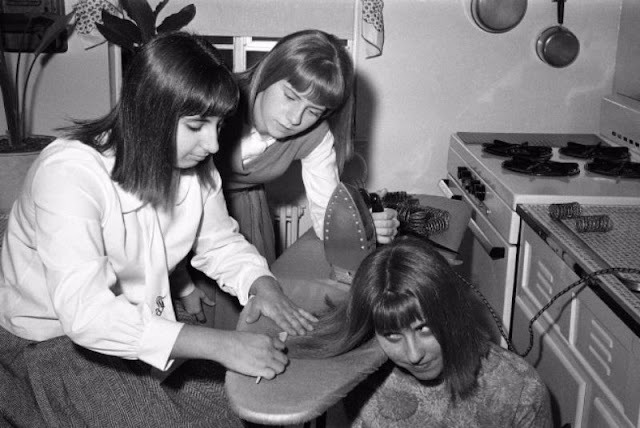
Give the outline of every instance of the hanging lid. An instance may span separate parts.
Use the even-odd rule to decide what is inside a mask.
[[[376,234],[372,216],[360,192],[352,185],[340,183],[334,191],[329,201],[324,220],[324,245],[326,261],[331,265],[334,280],[350,284],[354,274],[363,259],[376,248]]]
[[[478,26],[485,31],[493,33],[503,33],[512,29],[520,23],[524,16],[527,8],[527,0],[471,0],[471,11],[473,19]]]

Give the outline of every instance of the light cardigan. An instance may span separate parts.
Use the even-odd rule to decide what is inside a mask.
[[[176,205],[170,210],[155,209],[124,190],[109,177],[115,160],[77,141],[56,140],[43,151],[28,173],[22,192],[12,209],[0,261],[0,325],[17,336],[39,341],[67,334],[76,343],[91,350],[128,359],[139,359],[161,370],[167,370],[173,362],[169,356],[183,323],[176,322],[169,287],[168,275],[190,250],[195,250],[192,265],[217,281],[225,291],[238,296],[240,303],[245,305],[252,282],[260,276],[272,276],[263,257],[237,232],[237,223],[228,215],[221,189],[221,177],[214,169],[214,188],[202,185],[193,171],[185,171],[181,176]],[[180,295],[187,295],[192,289],[175,290]]]

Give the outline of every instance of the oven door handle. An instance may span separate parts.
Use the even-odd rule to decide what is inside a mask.
[[[506,252],[504,247],[497,246],[493,246],[489,240],[486,236],[481,230],[473,219],[470,219],[468,226],[470,230],[474,236],[478,241],[491,259],[496,260],[505,258],[505,254]]]

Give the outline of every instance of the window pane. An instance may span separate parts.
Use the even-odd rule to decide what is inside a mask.
[[[206,39],[211,43],[216,44],[220,44],[233,45],[233,37],[231,36],[205,36],[205,40]]]
[[[222,59],[226,66],[231,70],[233,70],[233,65],[234,67],[233,60],[233,51],[231,50],[222,49],[218,49],[222,57]]]
[[[252,40],[255,41],[259,41],[276,42],[280,39],[279,38],[267,37],[252,37]]]
[[[247,69],[251,68],[253,66],[259,62],[266,54],[268,52],[253,51],[249,51],[246,53],[247,57]]]

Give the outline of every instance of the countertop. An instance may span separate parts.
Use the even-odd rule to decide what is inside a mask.
[[[577,233],[574,219],[556,220],[549,217],[549,204],[524,204],[517,207],[517,213],[565,262],[578,276],[582,277],[600,270],[614,267],[640,269],[640,206],[582,205],[582,215],[592,215],[607,214],[613,222],[613,229],[607,232],[597,232]],[[633,293],[614,276],[610,274],[598,275],[589,285],[593,290],[636,335],[640,337],[640,293]],[[640,277],[634,274],[634,278]]]

